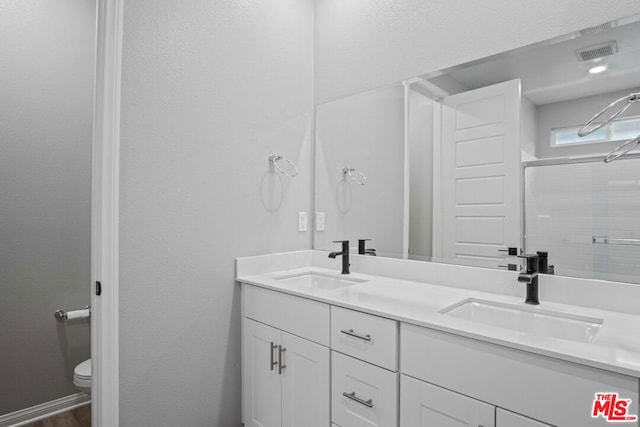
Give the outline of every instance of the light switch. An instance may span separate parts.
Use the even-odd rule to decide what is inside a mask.
[[[316,212],[315,223],[315,230],[318,231],[324,231],[325,229],[325,213],[323,212]]]
[[[308,213],[306,212],[299,212],[298,217],[298,231],[303,232],[309,231],[308,230]]]

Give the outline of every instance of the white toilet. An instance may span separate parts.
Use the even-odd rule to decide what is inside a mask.
[[[91,359],[88,359],[75,367],[74,372],[74,384],[78,390],[85,393],[90,395],[91,393],[92,376],[91,373]]]

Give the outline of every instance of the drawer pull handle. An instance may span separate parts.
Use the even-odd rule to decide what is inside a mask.
[[[356,395],[355,391],[350,393],[344,392],[343,391],[343,396],[360,404],[369,408],[373,407],[372,399],[364,400],[356,396]]]
[[[284,353],[286,350],[287,349],[279,345],[278,347],[279,359],[279,364],[278,373],[281,374],[286,367],[286,366],[284,363],[284,356],[283,358]]]
[[[276,345],[272,342],[270,342],[270,370],[272,371],[274,370],[274,366],[278,365],[278,362],[274,360],[274,351],[278,346]]]
[[[370,334],[362,335],[355,333],[353,329],[349,329],[347,330],[343,329],[342,328],[341,333],[360,339],[366,341],[371,341],[371,336]]]

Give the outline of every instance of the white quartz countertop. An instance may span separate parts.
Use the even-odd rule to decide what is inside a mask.
[[[448,286],[356,273],[352,273],[347,277],[367,281],[332,290],[328,290],[296,285],[292,282],[278,279],[283,276],[313,271],[318,273],[339,276],[335,270],[317,267],[304,267],[260,274],[238,275],[237,281],[372,314],[487,342],[640,378],[640,316],[631,314],[586,307],[569,305],[541,300],[541,306],[524,305],[524,287],[521,297]],[[468,298],[474,298],[526,307],[535,310],[547,310],[574,315],[604,319],[603,324],[591,342],[578,342],[483,324],[439,313],[441,310]]]

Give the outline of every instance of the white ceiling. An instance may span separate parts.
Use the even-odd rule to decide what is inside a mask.
[[[524,50],[524,52],[510,52],[499,55],[496,59],[461,68],[429,80],[451,92],[452,88],[459,88],[473,89],[517,78],[521,78],[523,94],[537,105],[541,105],[626,89],[640,87],[640,21],[618,26],[604,31],[586,35],[575,34],[574,38],[554,44]],[[618,50],[617,54],[593,61],[579,62],[575,50],[613,40],[617,41]],[[587,70],[596,64],[607,64],[608,68],[603,74],[591,75]]]

